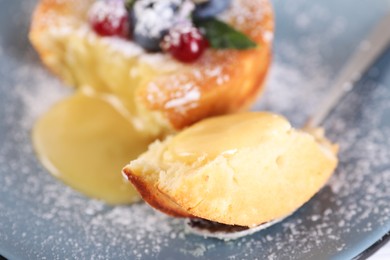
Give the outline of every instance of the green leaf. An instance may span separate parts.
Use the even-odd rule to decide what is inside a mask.
[[[125,0],[125,6],[128,11],[132,8],[136,0]]]
[[[236,49],[241,50],[255,48],[257,47],[257,43],[253,41],[247,36],[241,32],[238,31],[226,23],[223,22],[214,18],[212,18],[205,20],[201,20],[195,21],[196,26],[200,28],[204,31],[206,37],[210,44],[212,48],[219,49]]]

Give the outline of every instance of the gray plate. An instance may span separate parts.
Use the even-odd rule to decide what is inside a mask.
[[[231,242],[225,242],[197,237],[183,232],[182,222],[166,217],[142,204],[132,206],[111,208],[98,201],[89,200],[52,178],[37,161],[30,143],[30,130],[34,120],[58,99],[69,93],[54,77],[44,70],[26,38],[29,17],[35,1],[12,1],[0,0],[0,221],[0,254],[13,259],[41,258],[52,259],[76,258],[91,259],[123,259],[142,258],[177,259],[201,257],[207,259],[250,259],[257,258],[280,259],[349,259],[359,254],[390,230],[390,89],[390,52],[386,53],[358,84],[355,90],[344,99],[326,121],[326,127],[330,137],[341,144],[340,166],[326,187],[302,208],[282,222],[255,235]],[[389,8],[388,1],[320,0],[297,0],[275,2],[277,21],[274,63],[265,95],[255,109],[265,109],[279,112],[289,117],[296,125],[300,125],[326,92],[330,82],[358,42]]]

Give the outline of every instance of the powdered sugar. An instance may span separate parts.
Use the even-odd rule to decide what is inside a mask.
[[[330,138],[341,144],[340,167],[327,186],[305,206],[281,223],[252,236],[226,243],[194,236],[184,232],[182,221],[159,214],[143,203],[130,206],[109,207],[98,201],[85,198],[52,178],[39,164],[30,145],[30,130],[35,119],[57,101],[71,92],[56,79],[42,68],[33,51],[29,48],[25,39],[17,38],[26,33],[28,23],[26,19],[22,27],[18,21],[9,24],[25,28],[25,32],[6,33],[0,46],[0,75],[2,79],[0,86],[0,184],[0,253],[11,258],[35,258],[58,259],[68,258],[87,259],[115,259],[119,258],[144,259],[183,259],[200,257],[206,259],[316,259],[336,257],[349,259],[370,244],[389,227],[390,209],[389,205],[390,183],[389,147],[390,125],[388,117],[390,110],[389,100],[388,53],[385,60],[370,72],[366,79],[358,85],[357,91],[348,96],[328,119],[326,126]],[[276,38],[275,58],[265,95],[257,105],[255,109],[267,109],[285,114],[297,125],[301,124],[326,92],[328,84],[338,69],[327,65],[319,50],[326,50],[335,41],[342,41],[341,37],[350,26],[337,17],[331,16],[325,7],[317,6],[315,12],[307,12],[302,20],[293,25],[296,33],[306,32],[295,40],[282,38],[288,32],[282,31]],[[304,31],[323,20],[329,28],[324,32]],[[297,17],[302,12],[290,5],[283,14]],[[29,13],[35,1],[23,1]],[[284,8],[284,3],[276,7]],[[336,68],[342,65],[335,63]]]
[[[229,22],[233,21],[238,27],[242,28],[246,28],[250,33],[250,37],[257,37],[266,33],[267,33],[267,30],[257,25],[255,21],[260,18],[264,16],[264,13],[268,13],[271,7],[266,4],[266,1],[260,2],[263,6],[259,7],[259,1],[235,0],[231,2],[230,12],[226,12],[219,17],[223,20]]]
[[[89,11],[88,16],[89,16],[89,20],[93,20],[97,22],[102,22],[106,20],[107,19],[114,28],[119,27],[122,18],[126,16],[127,18],[127,13],[124,5],[124,1],[122,0],[111,0],[109,1],[96,1],[92,6]]]
[[[184,96],[181,96],[175,99],[172,99],[165,104],[165,107],[169,109],[170,108],[178,107],[177,108],[185,107],[188,105],[190,105],[189,109],[190,108],[192,103],[196,103],[200,98],[200,93],[198,89],[193,87],[191,83],[187,83],[189,84],[183,85],[184,92]]]
[[[172,27],[176,23],[188,19],[190,15],[194,8],[194,4],[188,0],[161,0],[157,1],[153,0],[144,0],[142,1],[136,1],[134,5],[134,14],[137,20],[135,27],[135,33],[145,36],[154,38],[158,38],[161,36],[162,32],[167,30]],[[149,8],[152,4],[153,8]],[[175,11],[176,6],[178,10]]]

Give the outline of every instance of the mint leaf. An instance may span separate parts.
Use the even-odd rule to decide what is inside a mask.
[[[131,10],[131,9],[133,6],[135,2],[135,0],[125,0],[125,6],[128,11]]]
[[[229,25],[221,21],[214,18],[208,19],[195,21],[195,25],[204,31],[205,36],[209,42],[212,48],[217,49],[236,49],[241,50],[255,48],[257,47],[257,43],[253,41],[247,36],[241,32],[238,31]]]

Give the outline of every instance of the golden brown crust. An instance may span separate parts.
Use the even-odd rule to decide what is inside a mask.
[[[148,85],[144,88],[140,89],[139,95],[143,103],[152,111],[158,111],[163,113],[176,130],[182,129],[204,118],[246,110],[258,96],[263,89],[271,58],[269,49],[266,53],[256,54],[257,51],[242,51],[236,54],[238,57],[229,62],[231,66],[225,66],[222,70],[221,74],[227,75],[231,79],[227,82],[219,85],[215,83],[215,79],[189,79],[185,73],[181,72],[180,77],[178,74],[167,76],[153,80],[153,83]],[[168,106],[174,100],[186,99],[188,92],[184,92],[182,87],[189,84],[193,87],[189,90],[196,93],[200,96],[199,100],[192,101],[189,97],[189,102],[184,103],[180,106]],[[226,59],[230,58],[223,53],[218,53],[218,58],[222,58],[224,63],[227,63]],[[162,85],[157,92],[148,87],[149,85],[153,87]],[[250,64],[247,71],[236,69],[245,67],[245,63]],[[162,87],[169,84],[170,88]],[[175,85],[168,82],[177,82]]]
[[[176,217],[194,217],[188,213],[183,210],[166,196],[166,195],[160,192],[157,188],[153,186],[153,183],[149,182],[144,178],[140,178],[133,174],[129,168],[124,168],[123,173],[126,177],[133,185],[137,187],[137,189],[140,194],[148,204],[154,208],[159,210],[171,216]]]
[[[154,76],[148,81],[137,80],[140,84],[135,91],[135,99],[128,102],[136,104],[138,117],[148,120],[149,128],[168,128],[168,132],[174,130],[178,130],[190,125],[206,117],[240,111],[249,107],[262,90],[271,60],[271,49],[273,29],[273,14],[268,0],[234,0],[232,9],[223,17],[231,24],[248,35],[259,44],[258,48],[244,51],[224,50],[208,50],[201,59],[190,65],[179,64],[179,70]],[[94,61],[96,57],[89,57],[83,58],[81,64],[74,65],[72,56],[85,55],[93,56],[95,52],[87,53],[91,46],[85,46],[75,50],[75,41],[59,37],[51,32],[65,27],[75,32],[86,23],[86,14],[93,0],[41,0],[35,11],[30,32],[30,39],[48,68],[68,83],[77,87],[87,85],[106,91],[115,91],[116,86],[108,86],[112,81],[94,68],[90,68],[90,75],[78,75],[81,71],[85,74],[82,67],[90,65],[90,60]],[[121,68],[121,75],[115,74],[116,78],[128,77],[130,69],[126,70]],[[108,66],[128,66],[127,62],[114,62]],[[94,65],[108,60],[102,61],[100,57],[110,57],[112,54],[104,55],[100,54]],[[242,8],[247,13],[241,18],[238,10]],[[128,87],[129,80],[123,80],[124,87]],[[121,97],[128,100],[134,97]],[[82,41],[76,44],[88,44]],[[120,57],[124,60],[128,61],[127,57]],[[99,41],[99,37],[93,37]],[[103,49],[98,51],[107,51]]]

